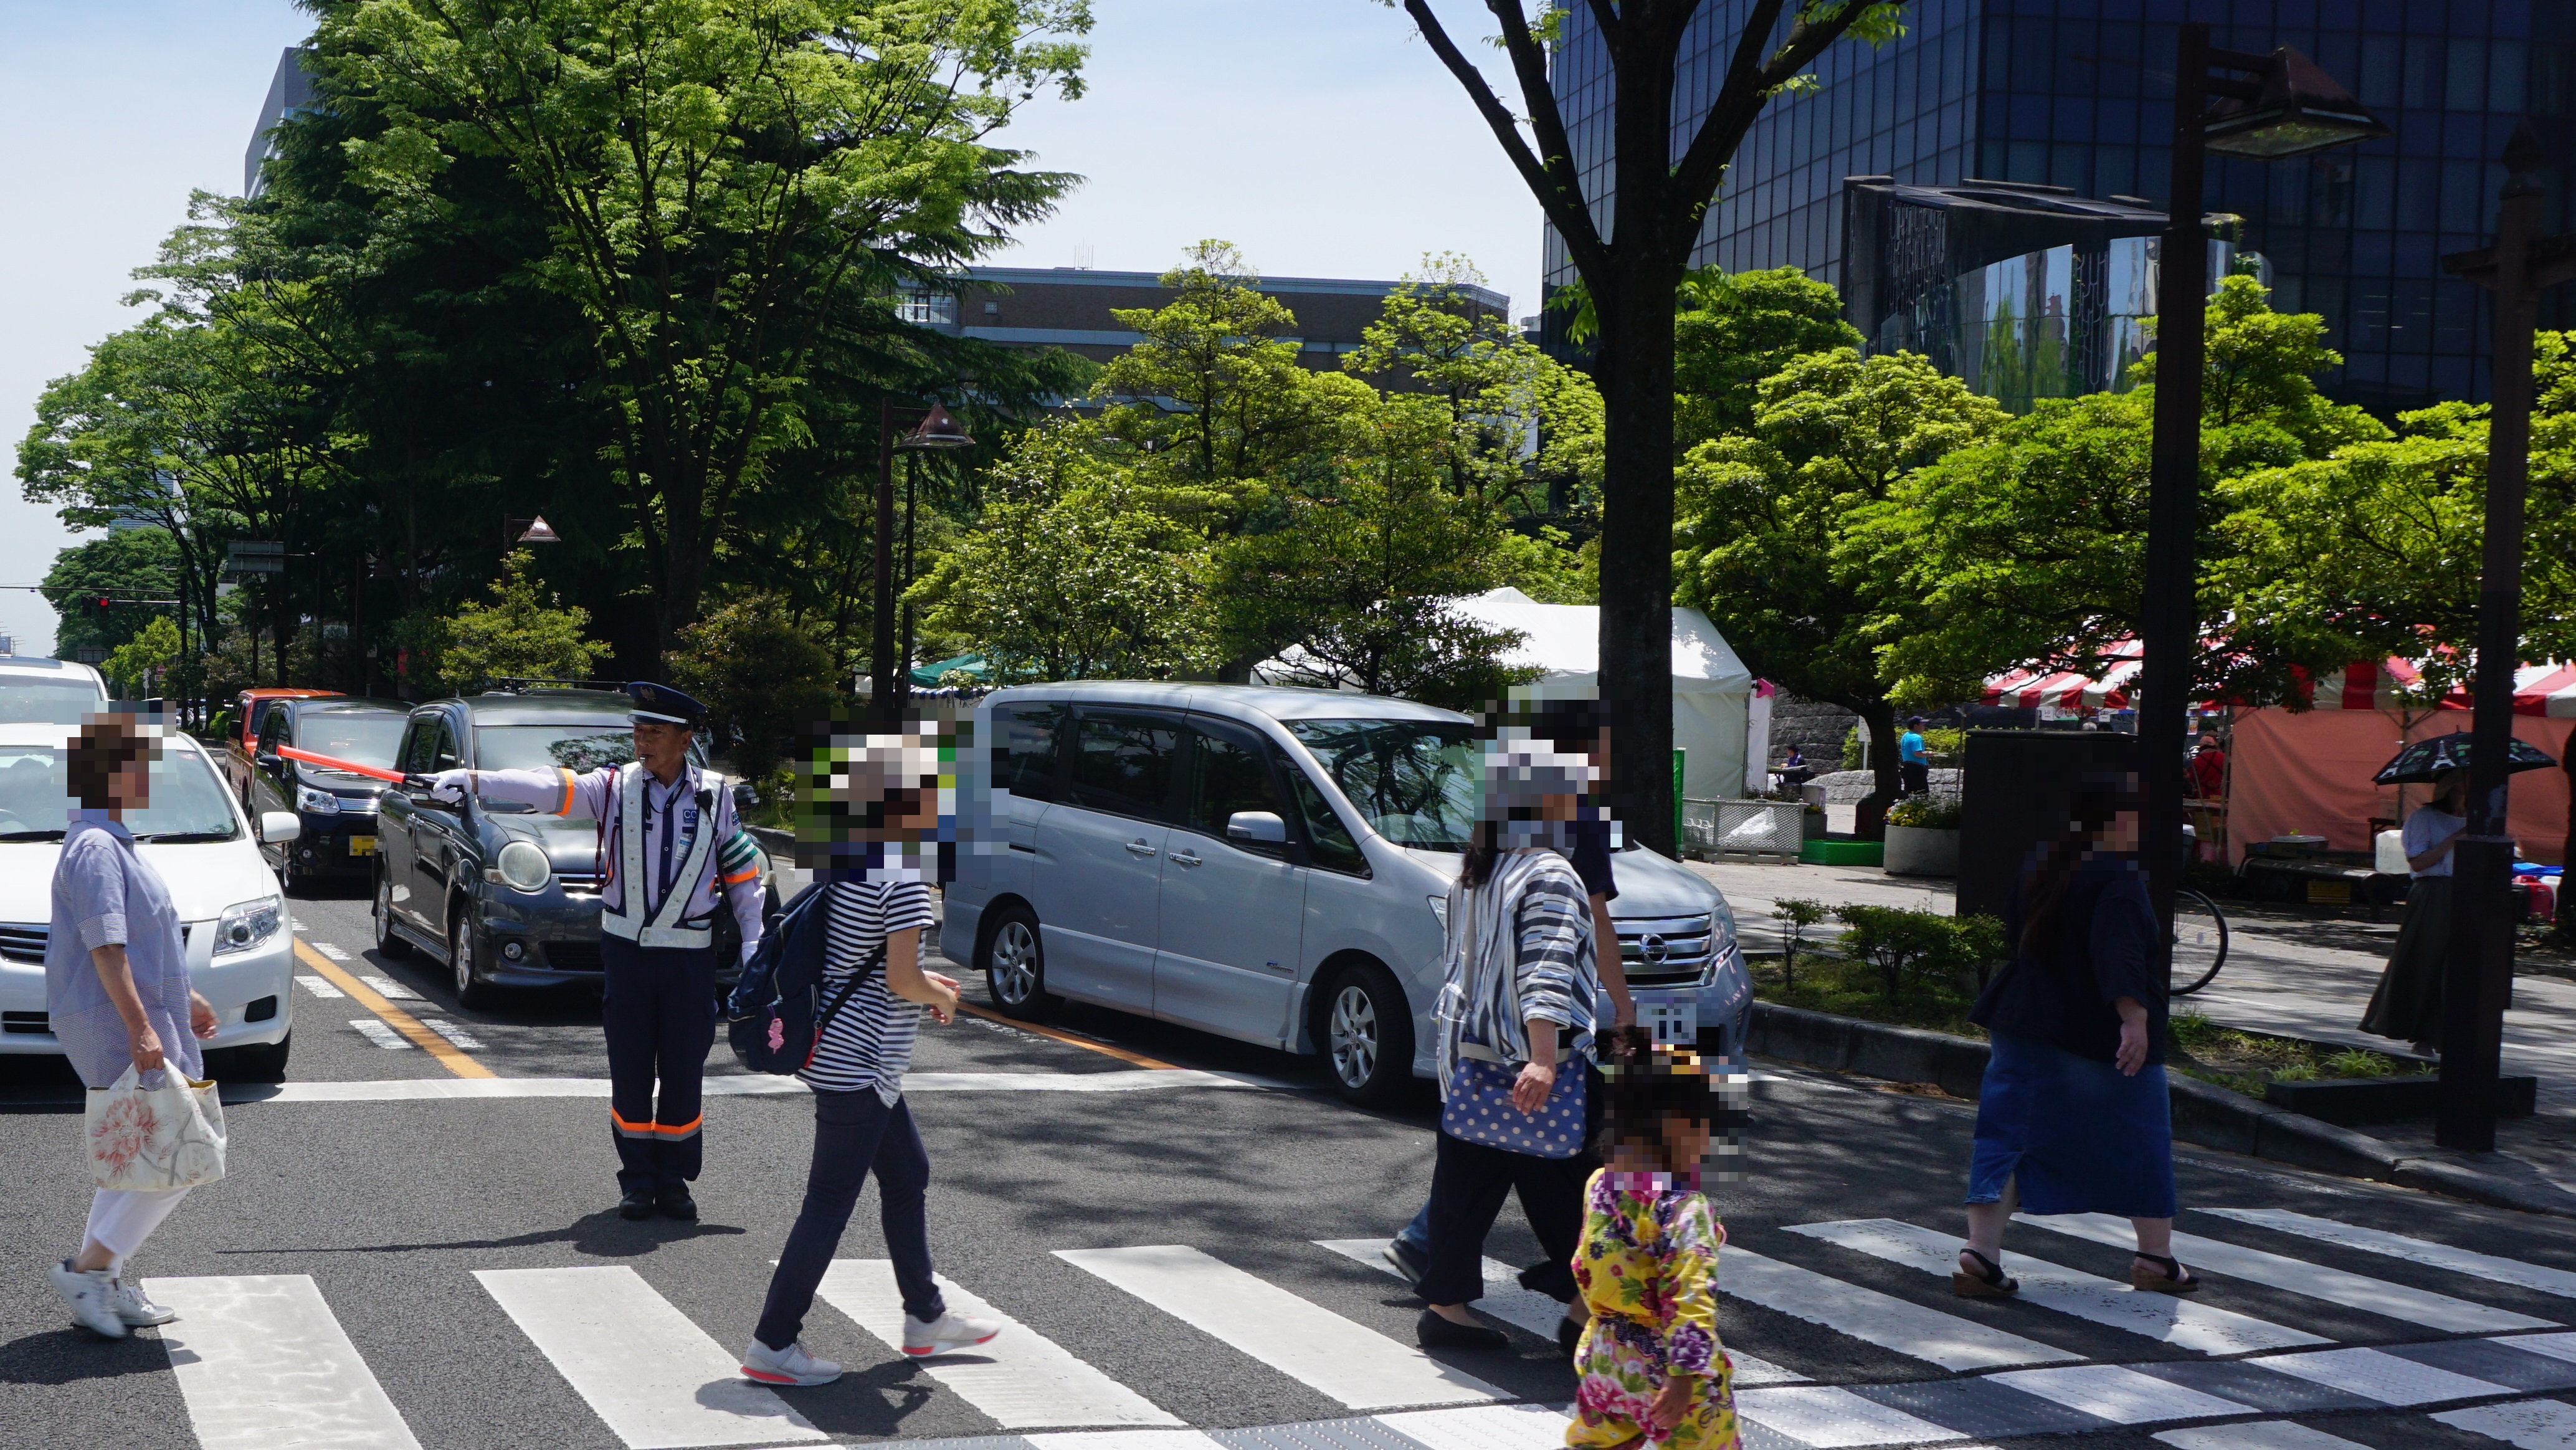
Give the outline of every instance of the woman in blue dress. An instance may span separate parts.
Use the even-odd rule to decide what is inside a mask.
[[[2165,1060],[2167,997],[2150,948],[2159,929],[2138,858],[2137,787],[2133,773],[2102,772],[2086,776],[2072,794],[2067,833],[2041,850],[2008,905],[2006,928],[2015,953],[1978,999],[1969,1017],[1987,1029],[1992,1051],[1981,1091],[1966,1205],[1970,1232],[1951,1280],[1962,1297],[2009,1297],[2019,1286],[2001,1267],[2001,1236],[2015,1209],[2035,1215],[2106,1213],[2130,1219],[2138,1242],[2130,1280],[2138,1289],[2177,1294],[2196,1292],[2201,1281],[2169,1252],[2176,1198]]]

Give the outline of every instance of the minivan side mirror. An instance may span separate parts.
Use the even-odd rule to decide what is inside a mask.
[[[301,830],[300,818],[295,812],[272,811],[262,813],[259,819],[259,838],[263,844],[280,844],[291,843],[299,837]]]
[[[1226,829],[1226,839],[1237,842],[1279,844],[1287,840],[1286,824],[1277,813],[1265,811],[1234,812],[1229,818]]]
[[[261,769],[278,769],[281,763],[281,757],[277,754],[272,752],[255,755],[255,762]]]

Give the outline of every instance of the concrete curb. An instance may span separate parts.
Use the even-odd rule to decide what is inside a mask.
[[[2377,1138],[2270,1105],[2177,1072],[2168,1074],[2173,1134],[2180,1141],[2339,1176],[2387,1182],[2521,1211],[2576,1218],[2576,1196],[2545,1185],[2526,1184],[2450,1161],[2403,1157]],[[1747,1047],[1754,1055],[1897,1082],[1933,1083],[1954,1097],[1977,1099],[1990,1049],[1981,1041],[1757,1001],[1753,1004]]]

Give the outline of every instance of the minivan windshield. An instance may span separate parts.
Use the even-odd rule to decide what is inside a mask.
[[[78,724],[88,715],[104,710],[108,703],[98,686],[85,677],[53,678],[14,675],[0,677],[0,723]]]
[[[314,753],[381,768],[392,768],[406,718],[393,712],[309,711],[295,721],[295,747]]]
[[[169,747],[149,766],[150,795],[148,808],[127,812],[123,822],[139,841],[223,841],[235,839],[240,833],[230,793],[201,754],[183,748]],[[73,804],[66,792],[62,752],[51,746],[0,745],[0,841],[54,840],[63,837]]]
[[[1462,851],[1469,842],[1477,816],[1483,748],[1472,725],[1434,721],[1338,720],[1298,720],[1282,722],[1315,756],[1370,825],[1391,843],[1427,849]]]
[[[604,765],[620,765],[634,758],[632,727],[587,723],[496,725],[478,724],[475,730],[475,765],[481,769],[565,769],[580,774]]]

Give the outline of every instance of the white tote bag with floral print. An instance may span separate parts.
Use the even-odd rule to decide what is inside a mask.
[[[101,1189],[156,1191],[200,1186],[220,1180],[225,1174],[226,1131],[216,1083],[190,1080],[181,1073],[163,1070],[159,1087],[142,1087],[137,1071],[130,1065],[112,1087],[88,1091],[84,1117],[87,1151],[94,1182]]]

